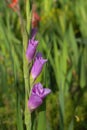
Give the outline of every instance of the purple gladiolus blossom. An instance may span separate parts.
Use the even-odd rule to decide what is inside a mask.
[[[28,104],[29,109],[31,112],[41,105],[43,103],[43,99],[49,94],[51,93],[51,90],[48,88],[43,88],[42,84],[41,83],[37,83],[37,85],[36,83],[32,89],[31,94],[31,95],[29,99]]]
[[[31,75],[34,80],[38,77],[41,72],[44,65],[47,61],[47,59],[43,59],[42,54],[41,53],[37,53],[33,66],[31,70]]]
[[[36,29],[32,29],[31,35],[31,39],[29,40],[28,47],[26,51],[26,56],[29,62],[29,63],[33,60],[36,50],[38,43],[38,41],[36,40],[34,40],[36,33],[37,32]]]

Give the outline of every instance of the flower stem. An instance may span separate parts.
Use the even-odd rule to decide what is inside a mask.
[[[28,62],[26,58],[26,52],[28,41],[29,36],[28,38],[30,31],[30,23],[29,19],[31,15],[30,14],[30,6],[29,8],[30,1],[28,0],[26,0],[26,21],[24,21],[22,17],[20,11],[20,7],[19,10],[18,15],[20,19],[21,26],[21,30],[23,41],[23,69],[24,75],[25,89],[25,114],[24,112],[25,120],[26,130],[31,130],[31,114],[28,108],[28,102],[30,91],[29,75],[29,66]]]
[[[23,67],[24,73],[25,87],[25,120],[26,130],[31,130],[31,114],[28,108],[28,102],[30,91],[29,75],[29,67],[28,62],[26,58],[26,51],[28,42],[28,38],[30,31],[30,19],[29,21],[30,17],[30,0],[26,0],[26,26],[23,31]]]
[[[29,73],[28,62],[26,58],[26,49],[28,41],[28,38],[26,32],[23,32],[23,68],[24,74],[25,88],[25,122],[26,128],[27,130],[31,130],[31,113],[29,112],[28,105],[29,91],[30,93],[29,82]]]

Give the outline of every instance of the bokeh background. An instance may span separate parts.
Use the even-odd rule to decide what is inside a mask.
[[[42,52],[46,59],[47,56],[48,62],[39,78],[40,81],[47,87],[51,88],[52,92],[46,99],[46,110],[47,130],[87,130],[87,0],[36,0],[38,1],[33,0],[32,10],[32,17],[34,20],[34,22],[31,22],[32,26],[37,27],[38,29],[37,38],[39,41],[38,51]],[[8,7],[7,1],[3,0],[0,3],[0,130],[17,130],[16,124],[19,123],[17,116],[17,111],[21,108],[22,119],[24,119],[23,113],[24,109],[24,94],[25,94],[24,90],[23,67],[23,49],[21,31],[21,27],[18,15],[15,11]],[[20,0],[20,8],[23,18],[25,18],[25,11],[24,0]]]

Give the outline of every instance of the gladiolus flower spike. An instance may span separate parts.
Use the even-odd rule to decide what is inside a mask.
[[[42,84],[40,83],[38,83],[34,85],[31,92],[31,95],[28,101],[28,107],[31,112],[33,111],[43,103],[43,99],[49,94],[51,93],[51,90],[48,88],[43,88]]]
[[[33,83],[40,74],[42,70],[44,65],[47,61],[48,60],[43,58],[41,53],[37,53],[35,59],[34,56],[36,52],[36,50],[38,43],[39,42],[35,40],[36,33],[37,31],[36,29],[32,29],[31,35],[31,39],[29,41],[28,47],[26,51],[26,56],[29,62],[30,63],[34,58],[34,63],[31,69],[30,76],[30,85],[32,82],[31,82],[33,78],[33,82]],[[28,102],[28,107],[31,113],[33,111],[43,103],[43,99],[52,91],[48,88],[43,88],[42,84],[40,83],[36,83],[38,84],[33,85],[33,89],[32,87],[30,95]]]

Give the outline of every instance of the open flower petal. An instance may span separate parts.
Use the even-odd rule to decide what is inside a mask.
[[[31,94],[31,95],[28,102],[28,107],[31,112],[34,110],[42,104],[42,99],[38,96],[34,94]]]
[[[44,88],[44,92],[41,96],[42,99],[46,97],[47,95],[51,93],[51,90],[48,88]]]

